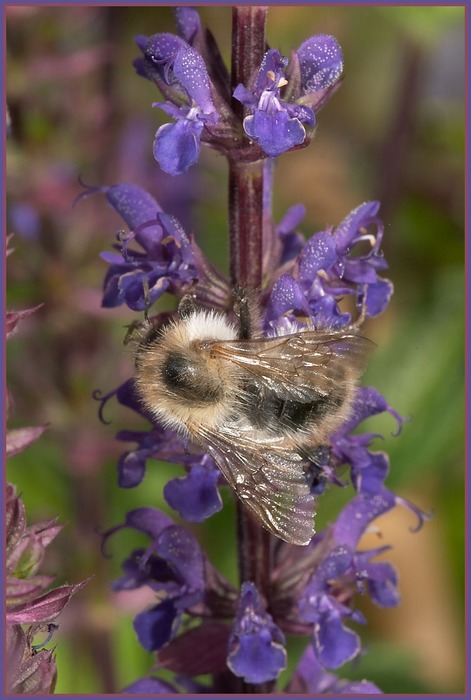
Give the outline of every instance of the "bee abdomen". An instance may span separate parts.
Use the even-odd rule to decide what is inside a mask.
[[[310,401],[300,401],[283,398],[274,393],[261,391],[256,385],[246,386],[246,390],[250,395],[250,400],[246,402],[245,411],[252,423],[259,429],[266,429],[276,432],[281,430],[283,432],[288,431],[292,433],[305,431],[309,426],[315,423],[321,423],[325,417],[330,415],[335,407],[337,411],[344,403],[346,396],[344,391],[339,388],[329,394],[317,396]]]

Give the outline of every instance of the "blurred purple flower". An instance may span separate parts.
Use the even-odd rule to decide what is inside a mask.
[[[312,646],[308,645],[303,653],[287,688],[286,692],[295,694],[312,695],[327,694],[331,695],[342,694],[346,694],[350,695],[357,694],[361,695],[365,694],[381,694],[381,690],[374,684],[367,681],[348,681],[340,679],[332,673],[326,672],[317,659]]]
[[[28,202],[20,202],[11,206],[9,213],[9,222],[10,228],[16,232],[21,237],[28,240],[36,239],[39,234],[41,225],[39,213],[36,208]]]

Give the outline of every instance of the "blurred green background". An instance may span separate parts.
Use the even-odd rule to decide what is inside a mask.
[[[152,84],[135,76],[131,61],[138,53],[133,36],[173,30],[172,12],[167,7],[9,7],[7,12],[7,97],[13,126],[7,154],[9,223],[15,252],[8,260],[8,309],[23,309],[43,303],[42,309],[25,321],[8,347],[8,384],[14,399],[10,427],[50,423],[40,441],[9,462],[7,477],[22,493],[30,522],[58,515],[65,529],[49,549],[45,567],[62,583],[95,577],[62,613],[56,639],[59,674],[57,693],[116,692],[149,670],[153,658],[139,647],[132,628],[132,617],[150,601],[143,592],[114,595],[109,586],[135,539],[124,532],[111,542],[111,559],[100,556],[98,531],[121,521],[126,511],[141,504],[166,508],[161,495],[165,481],[181,472],[178,467],[151,463],[144,484],[131,491],[117,488],[115,462],[126,445],[115,442],[114,435],[121,428],[140,425],[138,418],[111,402],[105,412],[112,425],[100,425],[91,392],[99,387],[105,394],[131,375],[132,361],[122,342],[125,327],[135,316],[127,309],[101,310],[101,286],[106,267],[97,255],[111,246],[122,222],[99,195],[71,207],[79,191],[78,174],[91,185],[135,182],[152,192],[166,210],[177,215],[215,263],[227,271],[226,167],[223,158],[205,151],[199,164],[178,180],[162,174],[152,156],[153,134],[165,116],[150,105],[161,98]],[[464,239],[464,7],[289,7],[275,6],[269,10],[267,41],[286,55],[312,33],[334,34],[345,52],[345,83],[318,117],[318,132],[310,147],[277,159],[274,205],[278,220],[290,205],[301,202],[308,208],[302,231],[307,237],[330,224],[338,224],[349,211],[365,200],[380,199],[385,226],[384,249],[396,293],[385,315],[368,323],[365,333],[379,345],[364,381],[375,385],[401,415],[412,418],[396,438],[392,417],[371,418],[368,428],[385,436],[376,446],[389,452],[391,461],[390,488],[436,516],[417,534],[410,533],[414,518],[403,508],[378,520],[382,542],[394,545],[386,557],[399,568],[403,604],[395,610],[381,610],[361,600],[369,625],[360,630],[367,654],[340,674],[348,678],[368,678],[388,693],[450,693],[463,691],[464,623]],[[219,568],[236,582],[232,503],[228,494],[224,510],[195,532]],[[202,8],[200,13],[230,60],[230,8]],[[330,490],[319,504],[319,527],[333,520],[350,493]],[[378,533],[371,533],[364,546],[378,546]]]

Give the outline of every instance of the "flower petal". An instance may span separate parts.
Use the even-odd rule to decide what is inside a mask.
[[[187,171],[199,159],[201,133],[204,127],[203,122],[196,120],[191,120],[183,118],[172,124],[164,124],[157,131],[153,149],[155,159],[159,162],[160,167],[166,172],[171,175],[178,175]]]
[[[219,471],[215,469],[209,470],[199,466],[193,466],[187,476],[174,479],[168,482],[164,488],[164,495],[168,504],[179,513],[181,517],[189,522],[201,522],[220,510],[222,506],[222,500],[216,485],[219,479]]]

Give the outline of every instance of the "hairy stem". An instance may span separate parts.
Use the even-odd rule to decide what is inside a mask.
[[[250,163],[237,162],[237,152],[234,158],[229,158],[229,206],[230,268],[232,284],[257,289],[261,288],[262,278],[263,175],[263,160]],[[265,26],[267,7],[244,6],[233,8],[232,71],[232,84],[233,90],[240,82],[247,86],[261,63],[265,48]],[[271,567],[271,536],[248,513],[244,506],[238,501],[237,511],[239,577],[241,582],[252,581],[269,604],[269,590]],[[270,693],[273,688],[273,682],[257,685],[242,683],[242,693]],[[234,102],[234,110],[243,118],[242,104]]]

